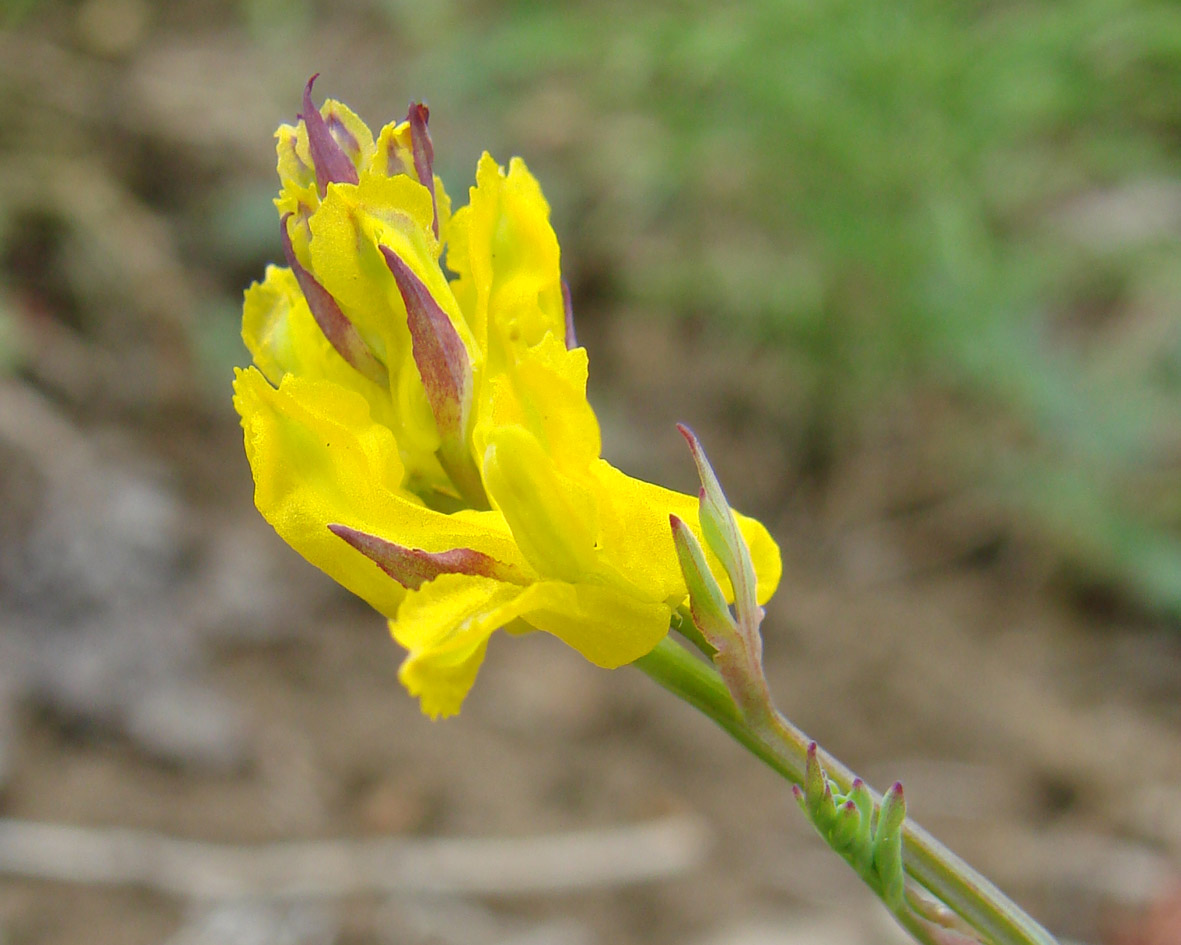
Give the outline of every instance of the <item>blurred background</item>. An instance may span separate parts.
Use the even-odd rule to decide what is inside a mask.
[[[786,574],[765,626],[771,680],[786,713],[877,785],[903,779],[913,815],[1069,940],[1119,945],[1181,943],[1181,13],[1171,0],[662,3],[316,0],[3,0],[0,24],[0,944],[190,945],[891,943],[900,939],[855,880],[811,835],[781,782],[635,671],[599,672],[550,639],[498,639],[462,717],[430,724],[395,682],[399,655],[380,620],[290,553],[257,516],[229,392],[244,288],[278,257],[272,129],[294,117],[307,76],[378,128],[419,98],[430,103],[437,171],[462,203],[480,151],[525,157],[551,201],[608,457],[629,472],[686,490],[695,486],[675,421],[698,429],[735,504],[763,518],[784,547]],[[406,870],[337,866],[375,838],[412,857]],[[297,860],[310,872],[296,894],[272,898],[256,887]],[[234,856],[289,839],[308,844],[264,870]],[[443,838],[478,870],[450,868],[432,844]]]

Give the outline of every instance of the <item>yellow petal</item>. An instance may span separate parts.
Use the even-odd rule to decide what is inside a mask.
[[[545,581],[524,588],[482,577],[450,574],[439,577],[407,595],[390,627],[395,640],[409,651],[398,675],[411,694],[420,698],[423,711],[432,716],[456,714],[475,679],[491,634],[519,618],[535,628],[554,634],[596,665],[612,668],[631,662],[650,651],[667,631],[671,610],[663,604],[638,601],[612,588]]]
[[[314,320],[291,270],[271,265],[267,267],[264,282],[250,285],[245,294],[242,333],[243,340],[256,365],[273,385],[277,385],[286,373],[319,373],[321,365],[334,355],[338,358]]]
[[[320,112],[332,135],[359,172],[370,165],[375,153],[375,147],[372,133],[366,124],[345,104],[329,98],[320,108]]]
[[[291,270],[269,265],[263,282],[253,284],[245,293],[242,336],[255,364],[273,386],[278,386],[285,374],[297,374],[304,377],[325,379],[360,393],[369,403],[373,418],[388,425],[395,423],[394,408],[388,391],[378,386],[351,367],[330,344],[317,324]]]
[[[565,341],[565,320],[560,277],[559,248],[549,220],[549,208],[535,179],[520,159],[512,159],[507,175],[486,152],[477,166],[477,186],[471,189],[470,205],[456,212],[449,230],[448,266],[460,276],[455,291],[465,305],[464,312],[482,350],[492,356],[497,346],[533,346],[549,332]]]
[[[666,603],[638,599],[615,587],[586,584],[572,585],[555,581],[534,585],[535,598],[522,616],[530,625],[558,637],[595,665],[606,668],[614,668],[632,662],[650,651],[668,633],[671,610]]]
[[[392,122],[384,126],[379,133],[370,169],[372,173],[388,177],[400,175],[408,175],[416,179],[414,166],[410,123],[404,120],[399,122]]]
[[[310,152],[306,128],[301,121],[297,126],[285,124],[279,126],[276,132],[277,170],[282,186],[304,189],[315,187],[315,172]]]
[[[698,499],[628,476],[602,460],[594,470],[601,487],[599,510],[601,556],[615,569],[662,599],[683,600],[686,593],[685,584],[676,555],[669,524],[669,514],[675,514],[687,523],[704,548],[704,539],[700,528]],[[750,548],[756,574],[758,601],[763,604],[774,593],[781,576],[781,562],[778,547],[763,525],[755,520],[736,513],[739,528]],[[706,548],[707,561],[729,601],[733,602],[733,589],[717,558]]]
[[[483,457],[484,485],[495,508],[503,514],[524,556],[540,574],[576,582],[596,573],[597,502],[587,485],[560,473],[534,436],[518,425],[499,428],[490,438]]]
[[[420,699],[423,712],[432,717],[456,714],[474,681],[485,652],[489,635],[518,617],[522,606],[528,603],[527,589],[486,578],[466,575],[442,575],[408,595],[389,626],[396,641],[409,651],[399,670],[399,678],[410,693]]]
[[[487,445],[499,430],[509,426],[522,427],[534,436],[556,468],[568,476],[582,477],[598,458],[601,450],[600,428],[586,397],[587,362],[585,349],[569,350],[550,333],[538,344],[522,353],[520,359],[488,378],[481,391],[476,426],[473,432],[473,448],[478,458],[483,456]]]
[[[235,381],[235,406],[242,418],[247,453],[256,483],[255,502],[263,516],[297,552],[386,615],[394,614],[404,590],[367,558],[328,530],[328,524],[342,524],[410,547],[432,552],[468,547],[529,571],[500,514],[469,512],[448,515],[428,509],[401,487],[404,473],[396,441],[387,427],[372,420],[367,402],[360,394],[327,380],[287,375],[276,390],[256,368],[238,372]]]

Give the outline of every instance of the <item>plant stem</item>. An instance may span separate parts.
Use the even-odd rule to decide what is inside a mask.
[[[669,637],[634,664],[655,681],[712,719],[748,750],[789,781],[802,786],[809,738],[777,711],[764,719],[749,720],[739,710],[717,671]],[[903,853],[906,872],[913,881],[960,916],[977,933],[993,945],[1058,945],[1056,939],[987,880],[908,817],[903,826]],[[832,782],[847,793],[855,776],[847,766],[820,749],[817,756]],[[920,940],[928,940],[910,922],[903,922]],[[881,796],[873,791],[874,805],[880,805]]]

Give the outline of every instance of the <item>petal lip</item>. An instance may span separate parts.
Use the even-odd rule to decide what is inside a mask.
[[[328,524],[329,530],[375,563],[387,574],[409,590],[415,590],[442,574],[460,574],[492,578],[506,583],[526,585],[526,578],[517,569],[486,554],[469,548],[457,548],[435,553],[407,547],[342,524]]]
[[[353,368],[380,387],[388,388],[389,381],[387,368],[373,352],[352,323],[344,314],[333,297],[297,259],[288,231],[288,224],[291,214],[286,214],[281,218],[280,233],[282,246],[286,261],[294,274],[318,326],[332,346]]]
[[[352,161],[334,137],[311,97],[312,88],[320,73],[316,73],[308,81],[303,94],[303,111],[299,116],[304,122],[307,129],[310,153],[314,164],[318,190],[322,199],[325,195],[328,183],[339,182],[357,184],[359,180],[358,173]]]

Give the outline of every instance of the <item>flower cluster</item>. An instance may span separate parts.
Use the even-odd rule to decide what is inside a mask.
[[[408,651],[399,676],[429,716],[454,714],[469,691],[494,630],[551,632],[599,666],[614,667],[636,660],[657,645],[688,594],[668,525],[671,514],[700,534],[697,499],[628,477],[602,459],[599,427],[586,397],[587,355],[575,342],[569,299],[559,269],[559,248],[539,186],[519,158],[505,169],[484,153],[467,206],[455,211],[434,169],[426,106],[413,104],[405,121],[386,125],[376,137],[347,106],[330,99],[316,109],[308,82],[298,123],[277,130],[280,236],[288,266],[270,268],[246,293],[242,333],[255,365],[236,374],[235,400],[255,481],[256,506],[282,537],[306,558],[388,617],[394,638]],[[772,594],[780,574],[779,550],[759,522],[738,517],[754,562],[760,603]],[[709,560],[727,594],[733,593],[718,562]]]

